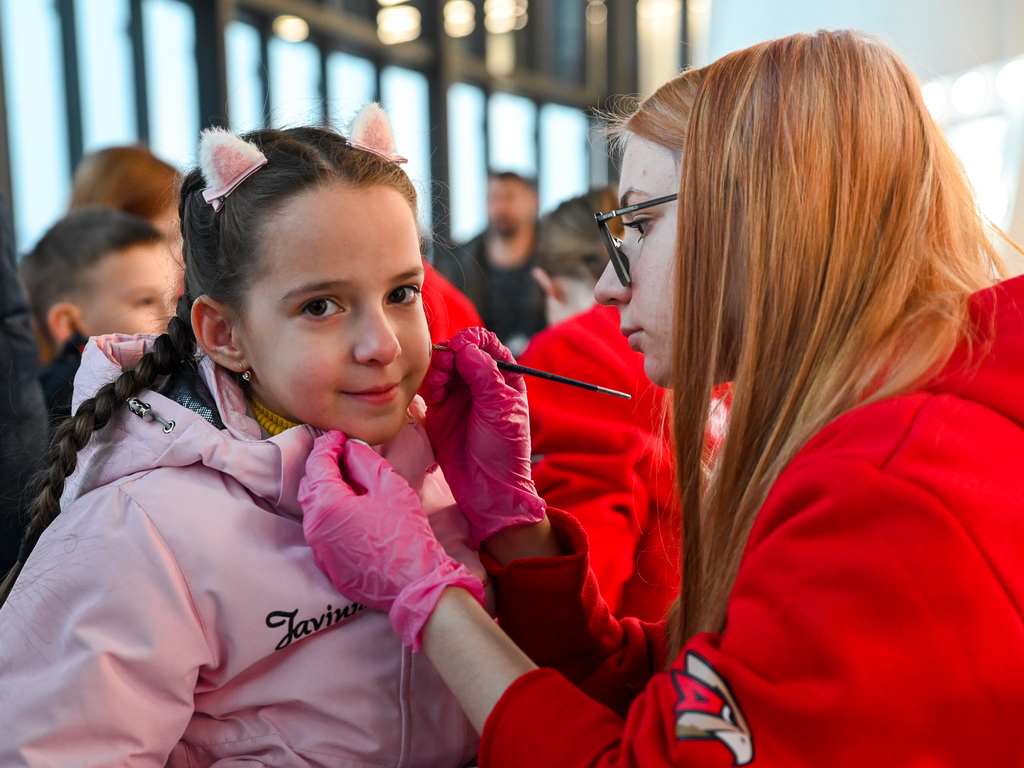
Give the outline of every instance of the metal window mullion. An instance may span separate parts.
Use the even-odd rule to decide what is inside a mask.
[[[2,204],[5,209],[3,213],[7,218],[15,237],[12,243],[17,242],[13,205],[13,196],[7,114],[7,99],[4,67],[3,63],[2,36],[0,36],[0,193],[3,197]]]
[[[210,0],[187,0],[193,11],[195,26],[195,52],[197,67],[197,94],[199,102],[200,128],[215,126],[226,127],[228,123],[227,105],[226,44],[226,23],[221,4]]]
[[[130,13],[129,22],[129,30],[132,47],[132,53],[137,130],[140,142],[148,144],[150,137],[148,106],[148,89],[144,42],[142,0],[129,0]]]
[[[69,175],[73,173],[83,155],[82,109],[79,76],[74,0],[57,0],[57,6],[61,32],[62,44],[68,143],[70,164]]]
[[[270,19],[261,17],[258,29],[260,36],[260,77],[263,96],[263,127],[271,127],[271,80],[269,70],[269,44],[272,33]]]

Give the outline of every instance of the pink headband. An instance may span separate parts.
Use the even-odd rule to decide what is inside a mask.
[[[246,179],[267,163],[267,159],[255,145],[245,141],[231,131],[214,127],[202,131],[199,146],[199,164],[208,185],[202,194],[205,201],[211,204],[215,211],[220,211],[226,198]],[[397,154],[392,129],[384,111],[376,102],[368,102],[357,115],[352,126],[353,138],[345,140],[350,148],[369,152],[389,162],[406,163],[407,159]]]
[[[200,167],[209,187],[203,191],[203,199],[212,205],[215,211],[219,211],[228,195],[232,192],[246,179],[267,163],[267,159],[255,145],[245,141],[230,131],[220,128],[210,128],[203,131],[200,138],[199,153]]]

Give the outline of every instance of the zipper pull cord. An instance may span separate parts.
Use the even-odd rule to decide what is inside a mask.
[[[175,427],[175,421],[167,421],[154,412],[150,405],[139,400],[138,398],[133,397],[127,400],[128,407],[133,413],[139,416],[145,421],[156,421],[162,425],[164,434],[172,432]]]

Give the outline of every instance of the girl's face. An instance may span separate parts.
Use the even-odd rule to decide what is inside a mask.
[[[603,304],[619,308],[621,332],[627,337],[631,348],[643,354],[645,372],[651,381],[662,386],[669,385],[673,359],[673,320],[675,313],[675,268],[677,224],[677,202],[673,201],[625,215],[622,220],[627,229],[621,250],[628,257],[632,284],[626,288],[620,284],[610,262],[595,288],[596,299]],[[677,193],[680,182],[679,156],[665,147],[634,136],[629,141],[624,155],[620,181],[621,207]]]
[[[375,446],[394,438],[407,418],[406,411],[429,366],[430,340],[420,294],[424,273],[415,221],[408,202],[395,190],[382,186],[356,188],[339,184],[307,191],[292,198],[264,227],[262,242],[263,272],[247,293],[245,308],[232,330],[245,357],[239,363],[252,371],[251,385],[256,398],[273,412],[289,420],[340,431]]]

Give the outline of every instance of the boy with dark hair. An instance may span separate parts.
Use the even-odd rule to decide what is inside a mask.
[[[90,207],[72,211],[54,225],[22,261],[19,270],[39,335],[57,353],[40,375],[52,425],[70,414],[73,382],[87,337],[111,333],[161,333],[173,313],[180,271],[160,232],[144,219],[108,208]]]

